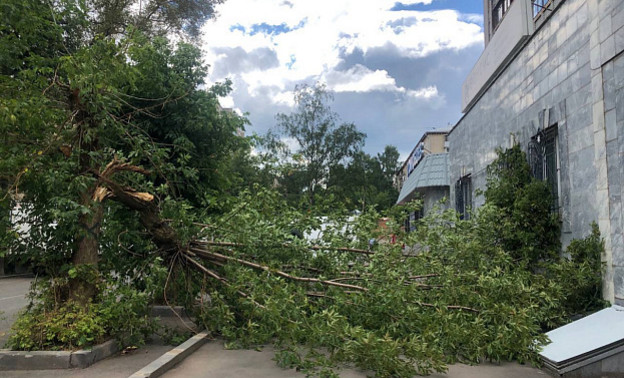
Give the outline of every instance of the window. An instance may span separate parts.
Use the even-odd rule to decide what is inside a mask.
[[[470,218],[469,210],[472,206],[472,191],[471,176],[467,175],[458,180],[455,185],[456,205],[456,210],[460,215],[460,219],[467,220]]]
[[[544,11],[547,10],[551,10],[547,7],[550,5],[551,0],[532,0],[533,16],[535,19],[539,15]]]
[[[424,214],[424,212],[422,208],[417,211],[410,213],[408,218],[406,219],[405,224],[405,229],[407,232],[411,232],[415,230],[416,230],[418,223],[419,220],[423,218]]]
[[[553,201],[552,206],[552,211],[558,211],[559,205],[559,172],[558,143],[557,144],[558,137],[557,126],[555,125],[543,131],[538,132],[529,143],[529,162],[533,176],[539,180],[546,181],[550,189]]]
[[[491,0],[492,22],[492,32],[496,29],[502,20],[504,15],[506,14],[513,0]]]

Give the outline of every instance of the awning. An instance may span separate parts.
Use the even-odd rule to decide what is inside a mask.
[[[443,153],[439,154],[430,154],[423,156],[417,165],[404,183],[397,200],[397,204],[401,203],[416,190],[420,188],[439,187],[450,186],[449,172],[448,153]]]

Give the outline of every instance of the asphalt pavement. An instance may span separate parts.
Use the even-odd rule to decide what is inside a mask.
[[[26,296],[30,287],[30,284],[33,279],[29,277],[12,277],[8,278],[0,278],[0,348],[3,348],[5,343],[8,338],[8,333],[20,310],[28,304]]]
[[[283,369],[277,366],[274,360],[274,351],[272,347],[268,346],[258,351],[254,350],[225,350],[221,341],[210,341],[162,376],[164,378],[257,378],[270,377],[275,378],[302,377],[306,375],[291,369]],[[548,374],[538,369],[512,362],[497,364],[484,363],[477,366],[471,366],[460,364],[449,366],[448,372],[443,374],[431,374],[429,378],[548,378]],[[372,376],[372,372],[367,372],[355,369],[345,369],[339,371],[340,378],[361,378]]]

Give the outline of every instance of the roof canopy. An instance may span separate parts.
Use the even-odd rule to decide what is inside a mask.
[[[397,203],[401,203],[407,199],[414,191],[420,188],[450,186],[449,172],[448,153],[442,153],[440,154],[428,154],[423,157],[404,183],[398,198]]]

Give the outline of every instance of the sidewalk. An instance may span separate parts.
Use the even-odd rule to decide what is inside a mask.
[[[272,377],[276,378],[299,377],[306,376],[291,369],[280,369],[273,360],[275,351],[270,347],[265,347],[262,351],[248,350],[224,350],[222,341],[211,341],[200,348],[194,353],[161,377],[166,378],[203,378],[207,377],[224,378],[253,378]],[[450,366],[447,374],[434,374],[428,377],[435,378],[548,378],[548,374],[538,369],[514,363],[504,363],[500,365],[484,364],[478,366],[456,365]],[[353,369],[345,369],[340,372],[340,376],[344,378],[362,378],[370,376],[370,372],[364,372]]]
[[[118,353],[108,358],[98,362],[85,369],[67,369],[43,370],[0,371],[0,378],[87,378],[126,378],[150,363],[174,347],[160,344],[149,344],[127,354]]]

